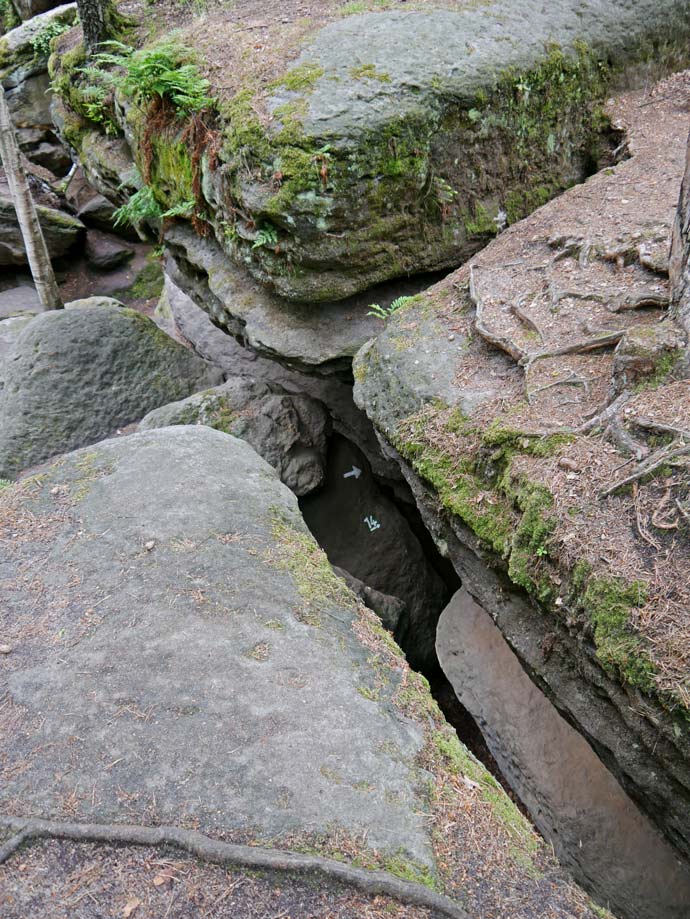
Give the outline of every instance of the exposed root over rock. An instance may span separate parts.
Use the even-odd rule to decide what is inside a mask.
[[[468,914],[451,900],[421,885],[402,880],[384,871],[372,871],[354,867],[332,859],[282,850],[234,844],[212,839],[199,832],[172,826],[147,827],[138,825],[65,823],[47,820],[0,817],[0,826],[16,834],[0,847],[0,864],[5,861],[26,842],[37,839],[58,838],[81,842],[94,842],[149,846],[170,846],[181,849],[203,860],[217,864],[248,868],[318,875],[349,885],[367,894],[388,896],[407,904],[428,908],[449,919],[469,919]]]

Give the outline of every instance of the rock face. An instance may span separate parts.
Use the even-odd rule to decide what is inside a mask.
[[[131,247],[111,235],[95,229],[89,229],[86,234],[85,254],[90,265],[97,269],[105,271],[114,269],[128,261],[133,257],[134,251]]]
[[[513,222],[588,173],[602,146],[597,108],[616,74],[634,75],[637,62],[648,60],[651,47],[665,49],[667,59],[686,58],[690,24],[685,0],[588,0],[559,0],[546,6],[539,0],[460,0],[455,9],[410,10],[395,1],[387,11],[343,16],[324,3],[317,11],[325,27],[305,38],[304,24],[290,17],[262,33],[262,44],[275,48],[278,61],[267,79],[262,57],[244,44],[245,21],[218,20],[205,30],[204,49],[213,55],[211,91],[219,96],[220,127],[213,155],[207,158],[201,173],[204,203],[217,243],[238,267],[288,301],[330,304],[394,277],[458,265],[507,222]],[[182,199],[180,159],[191,170],[180,134],[159,142],[148,169],[155,194],[166,209]],[[61,79],[73,108],[64,120],[66,137],[89,169],[93,130],[66,63]],[[140,165],[147,117],[136,105],[112,112]],[[188,29],[188,41],[193,47],[196,30]]]
[[[388,460],[382,455],[372,424],[363,412],[355,406],[352,397],[352,386],[333,375],[323,376],[293,371],[274,361],[258,355],[255,351],[243,346],[211,321],[208,314],[175,284],[169,274],[166,273],[164,290],[155,317],[163,329],[190,343],[199,356],[219,366],[228,377],[238,375],[280,386],[292,394],[306,394],[327,406],[335,430],[357,446],[366,456],[376,475],[384,479],[398,480],[402,478],[396,463]]]
[[[37,207],[38,215],[51,258],[63,256],[71,250],[83,236],[85,228],[81,221],[57,209],[39,205]],[[23,240],[13,204],[9,192],[4,175],[0,179],[0,266],[19,266],[28,264]]]
[[[382,321],[368,314],[370,305],[375,302],[386,306],[398,296],[417,293],[425,282],[419,280],[387,286],[385,290],[372,290],[358,297],[319,306],[287,302],[269,293],[232,263],[222,248],[209,239],[201,239],[190,229],[180,226],[169,229],[166,235],[168,252],[171,256],[168,267],[174,281],[199,303],[217,324],[261,354],[277,359],[290,368],[325,374],[339,372],[347,374],[353,357],[360,347],[379,330]]]
[[[305,495],[322,485],[325,474],[327,439],[330,428],[330,419],[324,406],[308,396],[289,394],[280,387],[236,376],[218,387],[191,396],[184,400],[154,409],[140,422],[139,431],[174,425],[203,424],[245,440],[277,471],[282,482],[298,496]]]
[[[38,16],[38,15],[59,5],[52,0],[13,0],[13,5],[17,11],[22,20],[28,20]]]
[[[72,25],[76,16],[76,4],[70,3],[49,10],[49,3],[34,11],[40,15],[25,15],[29,8],[20,9],[21,18],[29,20],[0,38],[0,79],[6,91],[8,104],[20,147],[29,159],[49,169],[56,174],[61,174],[69,168],[70,158],[55,134],[51,116],[47,54],[36,50],[34,43],[44,30],[51,30],[62,25]]]
[[[379,592],[400,599],[404,605],[395,622],[387,621],[414,667],[433,663],[436,622],[447,596],[445,585],[428,561],[417,538],[395,503],[386,495],[373,478],[366,458],[344,438],[334,435],[330,445],[326,479],[321,490],[307,497],[300,504],[305,520],[332,563]]]
[[[29,322],[31,317],[18,316],[2,319],[0,319],[0,393],[4,386],[5,370],[8,358],[11,354],[13,350],[15,342],[24,326]]]
[[[683,336],[669,313],[668,251],[686,148],[689,74],[673,76],[644,97],[633,93],[618,100],[610,114],[628,133],[632,158],[597,175],[502,234],[469,264],[389,319],[385,331],[356,357],[354,397],[401,456],[401,464],[428,525],[472,596],[487,610],[525,666],[571,724],[576,726],[627,790],[686,858],[690,853],[690,745],[687,659],[682,649],[690,642],[688,504],[690,493],[686,432],[690,429],[690,401],[681,372],[683,351],[659,331],[672,329],[677,345]],[[647,340],[658,359],[626,382],[621,363]]]
[[[333,566],[334,572],[345,581],[348,586],[362,601],[367,607],[375,612],[387,630],[392,632],[397,629],[406,612],[406,604],[398,598],[385,594],[370,587],[343,569]]]
[[[0,292],[0,320],[21,316],[30,316],[41,311],[42,307],[34,286],[28,283],[22,283],[14,287],[9,288]]]
[[[512,913],[518,919],[546,919],[550,915],[594,919],[594,911],[555,872],[547,851],[500,789],[443,724],[422,680],[409,670],[394,644],[330,569],[299,515],[296,499],[246,443],[208,427],[177,427],[144,432],[67,455],[40,475],[0,491],[0,629],[13,651],[3,659],[2,688],[9,703],[0,711],[0,813],[97,824],[190,826],[203,834],[278,847],[309,848],[435,883],[459,902],[453,916],[501,913],[506,903],[519,903]],[[492,858],[469,856],[465,837],[480,818]],[[431,827],[441,814],[454,819],[454,832],[437,854]],[[38,619],[31,590],[21,589],[27,580],[42,593]]]
[[[567,723],[527,675],[489,615],[463,589],[455,595],[439,621],[437,644],[439,660],[459,699],[482,727],[488,744],[503,773],[528,808],[537,826],[555,847],[560,860],[572,870],[576,878],[620,916],[635,919],[684,919],[690,899],[690,870],[680,864],[675,851],[639,811],[596,756],[586,741]]]
[[[58,453],[100,440],[120,427],[139,419],[154,407],[220,381],[220,372],[162,333],[151,320],[131,310],[104,304],[95,308],[87,306],[41,314],[22,329],[5,363],[5,385],[0,394],[0,477],[13,477],[20,471]]]

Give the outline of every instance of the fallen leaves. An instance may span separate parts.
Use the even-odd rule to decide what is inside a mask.
[[[141,899],[135,897],[131,897],[127,902],[124,907],[122,915],[123,919],[129,919],[135,912],[142,903]]]

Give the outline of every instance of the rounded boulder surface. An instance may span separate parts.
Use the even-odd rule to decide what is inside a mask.
[[[153,408],[220,381],[221,373],[160,331],[152,321],[134,311],[112,305],[102,305],[97,309],[85,305],[71,309],[40,314],[22,329],[5,363],[5,385],[0,395],[0,476],[9,477],[60,452],[97,442],[123,426],[135,422]]]

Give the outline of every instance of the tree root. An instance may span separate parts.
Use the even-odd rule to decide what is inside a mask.
[[[330,880],[354,887],[366,894],[387,896],[406,904],[423,907],[450,919],[470,919],[466,911],[449,898],[436,893],[422,885],[402,880],[385,871],[361,869],[332,859],[282,850],[233,844],[210,838],[196,831],[172,826],[147,827],[134,825],[65,823],[41,819],[29,819],[1,816],[0,827],[14,831],[15,835],[0,848],[0,863],[8,859],[22,844],[31,839],[58,838],[81,842],[146,846],[170,846],[181,849],[202,860],[221,865],[232,865],[243,868],[322,875]]]
[[[672,425],[668,425],[642,416],[634,416],[629,419],[631,423],[640,428],[661,434],[668,433],[684,439],[690,442],[690,431]]]
[[[654,293],[640,293],[638,294],[629,294],[616,296],[608,303],[607,308],[611,313],[616,313],[646,308],[655,308],[661,310],[668,309],[670,301],[668,296],[665,296]]]
[[[650,456],[634,473],[611,486],[599,494],[599,500],[608,497],[620,488],[638,481],[645,476],[654,472],[661,467],[682,457],[690,455],[690,445],[676,441],[667,447],[660,450]]]
[[[583,387],[586,397],[589,393],[589,385],[588,381],[580,377],[573,372],[570,376],[560,380],[556,380],[538,387],[536,389],[527,391],[527,402],[531,404],[534,397],[539,394],[550,389],[562,386],[579,386]]]
[[[485,326],[483,317],[484,309],[484,303],[477,289],[475,278],[475,266],[470,266],[469,296],[476,310],[475,327],[479,335],[489,343],[502,350],[519,363],[527,356],[523,350],[510,339],[498,336],[493,333]]]
[[[616,399],[578,428],[574,433],[581,434],[586,434],[598,427],[605,427],[631,397],[632,393],[627,390],[619,395]]]
[[[591,338],[573,342],[559,347],[526,354],[518,362],[528,370],[534,362],[540,359],[575,354],[587,353],[598,349],[615,345],[619,342],[625,333],[623,330],[614,330]]]
[[[522,303],[519,301],[510,305],[510,311],[532,331],[537,334],[543,343],[544,340],[544,335],[537,323],[522,309]]]
[[[615,413],[608,422],[607,431],[611,439],[622,452],[629,455],[634,458],[639,462],[649,456],[650,452],[650,448],[643,442],[638,440],[629,433],[625,428],[619,416]]]

